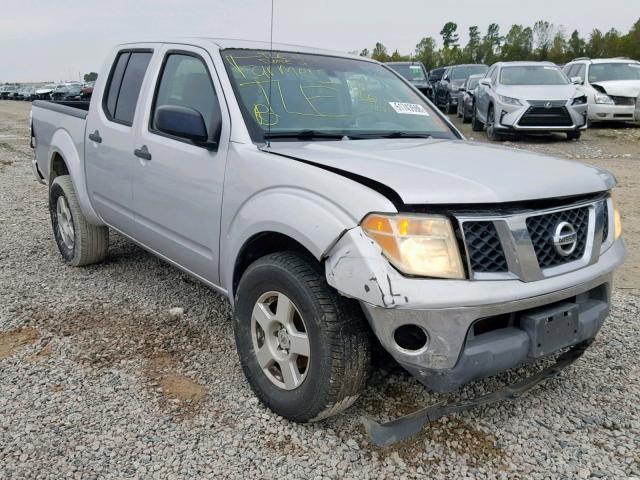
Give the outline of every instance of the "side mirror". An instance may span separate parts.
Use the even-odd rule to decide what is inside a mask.
[[[459,87],[458,91],[461,92],[467,91],[465,90],[467,89],[463,86],[464,87]]]
[[[583,83],[581,77],[575,76],[574,77],[570,77],[572,78],[570,79],[572,83],[578,85]]]
[[[484,86],[491,87],[492,83],[492,82],[491,78],[486,77],[479,80],[479,84]]]
[[[157,130],[170,135],[192,141],[196,145],[212,150],[217,150],[218,145],[217,136],[215,141],[210,141],[208,136],[205,122],[201,114],[194,109],[187,107],[171,105],[165,105],[157,108],[155,116],[154,123]],[[216,136],[220,128],[215,128]]]

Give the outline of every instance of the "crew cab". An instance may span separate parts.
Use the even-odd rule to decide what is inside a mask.
[[[53,235],[63,261],[72,266],[95,264],[108,256],[109,231],[117,232],[229,298],[232,307],[235,338],[241,365],[256,396],[279,415],[300,422],[320,420],[346,409],[356,400],[366,381],[375,336],[392,357],[429,388],[440,392],[592,341],[609,313],[613,273],[625,256],[619,213],[611,196],[616,180],[606,170],[532,153],[469,142],[412,84],[379,63],[365,58],[298,46],[223,39],[190,38],[183,41],[134,43],[117,46],[105,61],[90,102],[34,101],[32,113],[32,141],[35,146],[34,174],[47,188]]]

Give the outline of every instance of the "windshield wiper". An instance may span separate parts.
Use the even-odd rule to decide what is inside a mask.
[[[336,132],[336,133],[313,130],[302,130],[298,131],[283,131],[267,133],[263,134],[265,139],[285,139],[290,138],[303,140],[324,139],[342,139],[346,137],[350,139],[361,137],[356,137],[342,133]]]
[[[382,133],[375,136],[382,138],[433,138],[433,135],[427,134],[415,133],[399,131],[395,131],[391,132]]]

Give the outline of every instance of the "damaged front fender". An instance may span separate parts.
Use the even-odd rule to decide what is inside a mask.
[[[400,277],[399,273],[390,267],[389,263],[383,256],[381,249],[372,239],[368,237],[360,227],[346,231],[328,253],[325,265],[327,282],[343,295],[363,301],[371,305],[387,308],[395,308],[409,303],[409,298],[394,289],[395,280]]]

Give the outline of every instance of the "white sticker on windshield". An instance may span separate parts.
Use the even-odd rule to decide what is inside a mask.
[[[634,68],[640,68],[640,64],[628,64],[629,67]]]
[[[390,106],[399,114],[409,114],[426,116],[430,116],[423,106],[418,104],[397,102],[389,102]]]

